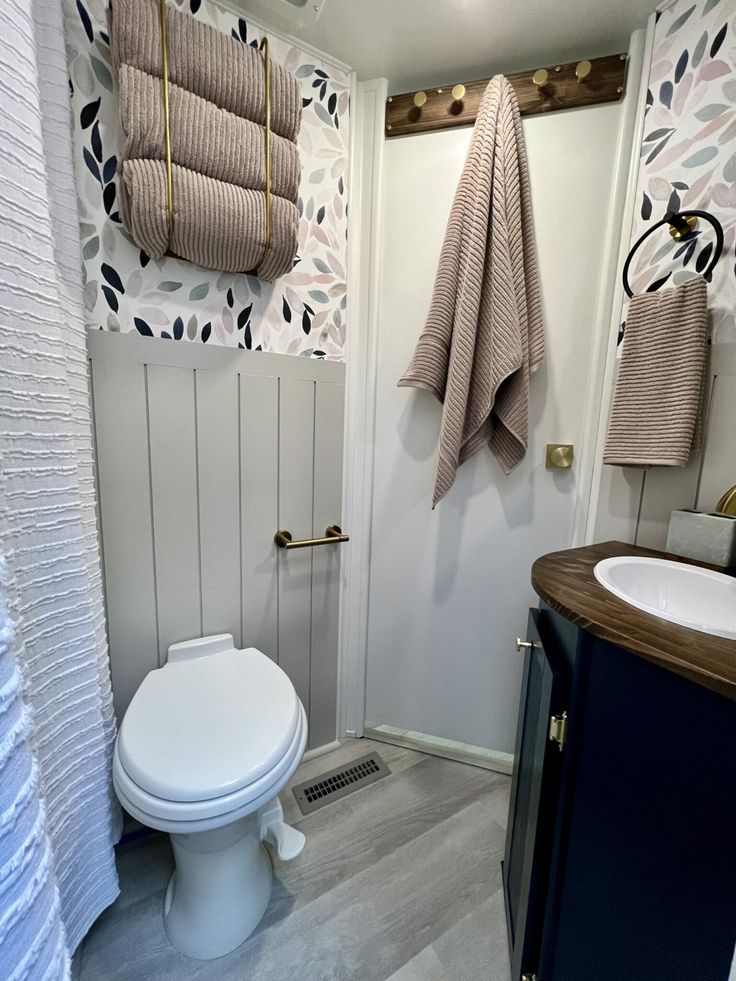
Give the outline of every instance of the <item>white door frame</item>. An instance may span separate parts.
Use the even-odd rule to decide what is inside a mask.
[[[377,359],[381,205],[385,106],[388,84],[386,78],[352,84],[350,152],[347,291],[346,394],[344,442],[343,514],[346,529],[351,535],[351,545],[344,551],[341,571],[338,673],[338,736],[362,736],[365,710],[366,668],[375,419],[375,387]]]
[[[344,525],[351,535],[351,545],[346,551],[341,580],[338,679],[338,736],[363,736],[365,714],[373,479],[381,241],[383,152],[387,80],[379,79],[353,85],[350,157],[350,210],[348,240],[348,313],[343,505]],[[652,46],[654,17],[650,18],[647,32],[639,31],[632,35],[629,51],[628,84],[629,96],[622,116],[606,231],[605,270],[598,299],[590,373],[583,408],[585,422],[578,457],[579,473],[574,511],[571,546],[578,546],[590,541],[601,476],[600,462],[616,355],[616,338],[621,299],[619,271],[632,224],[639,151],[644,120],[644,101]]]

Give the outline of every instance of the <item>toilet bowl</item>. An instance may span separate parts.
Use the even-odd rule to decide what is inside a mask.
[[[304,835],[284,822],[278,795],[296,770],[306,747],[307,725],[304,709],[288,677],[270,658],[254,648],[235,650],[232,635],[222,634],[170,646],[166,666],[149,673],[134,696],[120,726],[113,757],[113,783],[120,802],[129,813],[145,825],[170,833],[176,866],[164,900],[164,924],[169,939],[183,954],[202,959],[218,958],[241,944],[254,930],[266,910],[271,894],[273,874],[270,856],[263,845],[267,840],[282,861],[296,857],[304,847]]]

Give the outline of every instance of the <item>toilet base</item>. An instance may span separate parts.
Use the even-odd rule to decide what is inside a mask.
[[[260,811],[215,830],[185,834],[174,833],[170,835],[176,866],[168,887],[164,904],[164,922],[166,933],[173,946],[186,955],[198,959],[213,959],[232,951],[247,939],[259,923],[268,905],[272,890],[273,872],[270,858],[261,840]]]

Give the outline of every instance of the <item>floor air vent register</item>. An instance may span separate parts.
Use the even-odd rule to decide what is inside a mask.
[[[377,753],[370,753],[344,766],[333,769],[312,780],[303,782],[292,789],[303,815],[308,814],[323,807],[389,775],[390,771],[388,767]]]

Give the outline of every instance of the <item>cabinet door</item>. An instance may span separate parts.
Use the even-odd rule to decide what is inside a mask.
[[[568,693],[568,670],[556,651],[551,637],[545,644],[543,615],[537,610],[530,610],[527,638],[534,646],[526,650],[520,704],[503,876],[513,981],[519,981],[523,974],[535,975],[537,970],[549,875],[554,825],[562,767],[561,746],[550,739],[550,718],[565,712]]]

